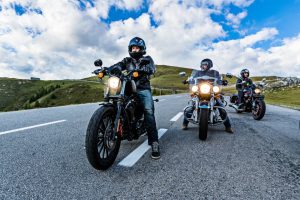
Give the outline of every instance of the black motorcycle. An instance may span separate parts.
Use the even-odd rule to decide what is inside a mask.
[[[264,95],[262,95],[263,85],[260,84],[256,85],[255,84],[249,85],[249,83],[245,81],[241,83],[243,87],[243,94],[242,103],[241,105],[237,105],[238,100],[238,96],[237,94],[233,94],[230,98],[231,105],[230,103],[229,106],[235,109],[237,113],[248,112],[252,112],[252,115],[255,120],[259,120],[263,118],[265,114],[266,109],[266,105],[264,99]]]
[[[144,125],[143,113],[137,110],[142,110],[141,105],[136,95],[136,85],[134,79],[139,77],[144,72],[140,70],[136,70],[124,72],[119,70],[109,71],[108,68],[102,68],[102,62],[99,58],[94,64],[101,68],[92,72],[95,74],[102,80],[105,75],[109,76],[107,83],[107,87],[104,93],[104,102],[100,103],[100,107],[95,111],[91,118],[87,128],[85,145],[86,149],[86,154],[89,162],[95,169],[102,170],[108,169],[114,162],[119,151],[120,145],[122,140],[129,140],[129,141],[137,139],[142,135],[146,134],[145,123]],[[141,63],[141,65],[145,65],[147,61]]]

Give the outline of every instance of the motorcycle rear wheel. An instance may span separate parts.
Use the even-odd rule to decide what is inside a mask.
[[[109,168],[114,162],[116,158],[119,151],[121,140],[120,136],[117,133],[117,138],[112,138],[113,128],[114,126],[115,112],[113,107],[102,106],[96,110],[91,118],[87,129],[86,136],[85,144],[86,150],[86,154],[89,162],[95,169],[100,170],[105,170]]]

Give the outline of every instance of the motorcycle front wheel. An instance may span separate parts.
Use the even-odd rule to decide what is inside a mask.
[[[102,106],[97,109],[91,118],[87,128],[85,144],[86,150],[86,154],[89,162],[95,169],[100,170],[105,170],[109,168],[114,162],[116,158],[119,151],[121,140],[118,134],[116,134],[117,138],[113,138],[114,124],[115,116],[116,116],[114,108],[110,106]]]
[[[199,139],[202,140],[206,140],[207,138],[208,126],[208,122],[209,110],[204,108],[202,108],[201,110],[200,108],[199,125]]]
[[[265,100],[257,100],[256,103],[255,107],[252,111],[252,115],[255,120],[260,120],[264,117],[266,109],[266,105],[264,101]]]

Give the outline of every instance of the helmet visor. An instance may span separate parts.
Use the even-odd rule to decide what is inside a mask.
[[[201,62],[201,67],[200,65],[201,70],[208,70],[209,66],[209,63],[205,61],[203,62]]]
[[[205,61],[201,63],[201,67],[204,66],[208,66],[210,64],[206,61]]]

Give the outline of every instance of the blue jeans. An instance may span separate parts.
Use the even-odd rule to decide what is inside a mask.
[[[231,127],[231,125],[228,115],[227,117],[227,113],[224,110],[219,108],[218,110],[219,110],[220,115],[223,121],[226,117],[226,119],[223,123],[225,127]],[[216,105],[223,107],[224,107],[224,106],[223,102],[219,99],[217,99],[217,101]],[[184,123],[182,124],[187,126],[189,122],[186,117],[185,115],[184,117],[183,122]]]
[[[143,106],[144,116],[144,123],[145,123],[148,136],[148,144],[150,145],[154,142],[158,142],[158,135],[154,113],[155,109],[154,108],[153,96],[152,98],[151,90],[147,89],[143,90],[138,90],[137,92],[137,96],[139,100]]]
[[[237,105],[241,105],[239,104],[243,103],[243,96],[244,94],[242,90],[239,90],[238,93],[238,98]]]

